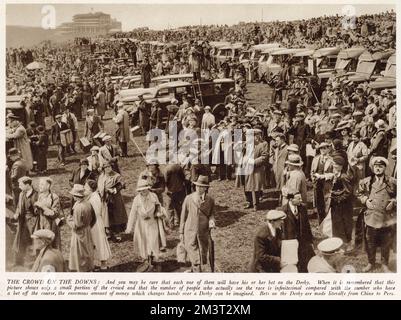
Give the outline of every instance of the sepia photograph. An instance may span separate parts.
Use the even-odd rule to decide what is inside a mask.
[[[4,272],[199,273],[396,273],[397,269],[396,24],[396,4],[343,4],[334,2],[329,4],[261,3],[256,4],[236,3],[6,3],[5,8],[5,155]]]

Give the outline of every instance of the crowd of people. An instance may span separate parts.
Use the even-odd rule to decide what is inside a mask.
[[[96,39],[89,51],[81,51],[82,41],[76,44],[45,45],[28,50],[22,49],[7,50],[7,95],[21,95],[20,108],[7,112],[7,224],[13,232],[14,266],[22,266],[32,243],[37,256],[32,271],[67,271],[61,251],[60,228],[71,228],[68,270],[82,272],[107,269],[112,254],[108,241],[121,242],[124,233],[133,234],[135,253],[142,261],[140,271],[152,271],[157,267],[167,246],[166,235],[170,230],[178,230],[180,242],[177,249],[177,260],[191,262],[190,272],[206,271],[212,260],[210,230],[216,227],[214,198],[208,192],[213,177],[212,167],[217,167],[217,180],[234,180],[244,193],[244,208],[260,211],[268,189],[279,193],[276,207],[266,213],[266,223],[256,234],[250,272],[338,272],[338,255],[353,253],[363,245],[369,262],[362,271],[367,272],[375,270],[377,248],[381,247],[382,271],[389,272],[390,250],[396,251],[396,96],[393,90],[372,90],[366,82],[358,84],[334,73],[317,97],[311,84],[282,76],[287,92],[267,106],[249,106],[243,66],[226,63],[221,69],[224,77],[232,77],[236,84],[225,98],[224,105],[226,112],[224,119],[217,121],[209,106],[204,106],[199,97],[183,96],[181,102],[173,98],[168,108],[168,121],[177,121],[182,130],[195,132],[197,146],[209,145],[209,141],[202,140],[201,129],[240,130],[254,137],[253,158],[243,157],[244,149],[222,143],[213,151],[211,164],[195,163],[190,160],[201,158],[199,152],[187,155],[184,161],[163,166],[155,159],[147,159],[147,165],[139,176],[130,212],[126,210],[122,192],[126,186],[118,158],[129,156],[128,144],[131,139],[132,116],[117,97],[121,84],[111,76],[140,73],[143,88],[148,88],[152,75],[192,72],[195,81],[215,77],[208,41],[217,40],[243,41],[249,44],[276,41],[288,46],[315,44],[321,46],[341,44],[395,47],[395,12],[358,17],[355,29],[344,34],[340,27],[341,17],[325,17],[294,22],[277,22],[231,26],[187,27],[172,31],[143,30],[114,35],[115,37],[165,41],[190,40],[181,47],[153,53],[136,41],[115,41],[109,38]],[[71,186],[69,208],[64,208],[48,174],[47,155],[51,144],[57,146],[58,166],[64,166],[80,144],[82,157],[69,182]],[[137,124],[145,136],[151,128],[160,128],[158,102],[149,103],[139,95]],[[316,245],[310,226],[311,213],[316,214],[322,234],[329,238]],[[104,116],[109,109],[114,113],[115,132],[106,132]],[[231,163],[227,152],[243,155],[240,163]],[[297,258],[288,260],[282,257],[283,246]],[[251,165],[252,170],[240,175],[238,167]],[[37,60],[42,66],[32,69],[29,64]],[[200,44],[191,39],[202,39]]]

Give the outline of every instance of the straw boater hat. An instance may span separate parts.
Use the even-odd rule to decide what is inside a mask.
[[[299,146],[295,144],[291,144],[287,147],[287,151],[290,151],[299,153]]]
[[[151,187],[148,182],[147,180],[143,179],[139,179],[137,183],[137,186],[136,191],[142,191],[151,189]]]
[[[343,240],[340,238],[334,237],[323,240],[319,243],[317,247],[320,252],[325,255],[330,255],[335,253],[340,249],[343,244]]]
[[[72,189],[69,193],[74,196],[82,198],[85,196],[84,191],[84,186],[79,184],[74,184],[73,188]]]
[[[91,153],[92,151],[96,151],[99,152],[100,148],[98,146],[94,146],[90,149]]]
[[[112,137],[109,135],[107,135],[103,137],[102,140],[104,142],[111,140],[112,140]]]
[[[296,154],[292,154],[288,156],[288,160],[284,163],[288,165],[299,166],[299,167],[303,165],[303,162],[300,156]]]
[[[207,176],[199,175],[198,179],[192,183],[198,186],[208,187],[210,186],[209,183],[209,178]]]

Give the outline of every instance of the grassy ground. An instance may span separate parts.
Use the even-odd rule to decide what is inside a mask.
[[[247,272],[249,263],[252,259],[253,249],[253,239],[256,232],[263,222],[263,216],[267,210],[275,206],[275,201],[268,198],[262,203],[262,210],[255,212],[243,209],[244,197],[242,190],[235,187],[234,181],[212,181],[209,193],[215,198],[217,206],[216,219],[216,228],[213,232],[213,237],[215,241],[216,271],[223,272]],[[54,190],[61,198],[65,214],[69,213],[70,198],[68,192],[70,188],[68,181],[73,171],[78,165],[80,159],[88,156],[80,151],[77,155],[69,156],[65,167],[58,167],[56,157],[56,146],[51,146],[49,152],[49,173],[54,181]],[[122,191],[128,215],[134,195],[138,174],[145,168],[145,163],[134,144],[130,141],[129,146],[130,158],[123,158],[119,159],[120,168],[127,188]],[[113,256],[109,263],[111,272],[134,272],[139,263],[138,258],[133,249],[133,244],[131,236],[126,236],[121,243],[110,243]],[[167,252],[163,255],[160,270],[164,272],[179,272],[184,270],[175,260],[176,246],[178,242],[178,234],[176,230],[167,235]],[[251,105],[259,109],[265,108],[270,102],[271,91],[264,84],[249,84],[247,96]],[[342,264],[351,264],[358,272],[367,263],[366,254],[357,250],[353,255],[342,257]],[[62,249],[64,257],[68,259],[70,231],[68,226],[63,226],[62,231]],[[316,244],[323,237],[319,234],[317,220],[312,214],[310,220]],[[106,132],[114,133],[115,128],[111,119],[113,115],[111,111],[107,112],[105,122]],[[147,149],[147,143],[143,137],[136,137],[135,140],[143,152]],[[391,268],[395,271],[395,255],[392,253]],[[28,259],[27,268],[32,263],[32,259]],[[6,269],[10,270],[9,262]],[[375,272],[381,272],[378,268]]]

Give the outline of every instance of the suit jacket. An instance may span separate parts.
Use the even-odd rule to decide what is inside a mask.
[[[374,228],[381,228],[390,226],[395,224],[397,219],[396,216],[396,210],[395,205],[392,210],[386,210],[389,201],[396,198],[396,180],[390,177],[385,177],[383,182],[373,181],[372,183],[371,179],[375,179],[375,177],[368,177],[360,181],[359,187],[357,191],[357,195],[360,201],[365,205],[368,199],[372,200],[373,207],[370,209],[366,209],[365,216],[365,224]]]
[[[259,229],[254,240],[254,252],[252,261],[250,267],[250,272],[280,272],[281,252],[281,233],[278,229],[275,238],[271,232],[269,226],[265,225]]]
[[[54,144],[60,144],[61,142],[60,133],[61,131],[69,129],[67,124],[63,122],[60,123],[61,127],[59,126],[57,122],[53,124],[51,130],[51,134],[52,140]]]
[[[118,150],[116,146],[111,146],[111,150],[110,152],[109,148],[105,145],[99,149],[99,159],[101,164],[108,162],[113,158],[117,157],[118,155]]]
[[[309,261],[315,254],[312,246],[313,240],[313,236],[312,234],[306,207],[303,205],[297,207],[298,213],[297,218],[291,209],[290,205],[288,203],[285,205],[277,209],[282,211],[286,213],[287,217],[284,221],[283,228],[283,235],[282,239],[285,240],[297,239],[299,244],[298,249],[298,268],[299,272],[307,272],[307,266]]]
[[[121,110],[118,111],[118,113],[114,119],[114,120],[118,127],[116,134],[117,137],[119,142],[128,142],[130,138],[129,123],[129,116],[127,112],[127,111],[121,109]]]
[[[178,164],[170,164],[165,167],[164,173],[167,191],[172,193],[179,192],[183,190],[184,190],[185,174],[183,168]]]

